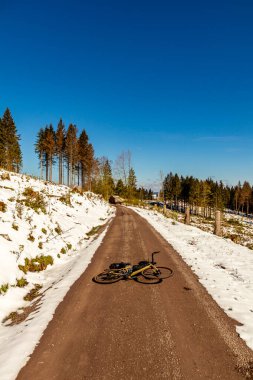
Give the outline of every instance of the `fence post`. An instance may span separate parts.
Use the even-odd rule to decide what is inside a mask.
[[[186,206],[185,211],[185,224],[189,225],[190,223],[190,207],[188,206]]]
[[[222,236],[221,223],[221,213],[220,211],[216,211],[215,214],[215,225],[214,234],[218,236]]]

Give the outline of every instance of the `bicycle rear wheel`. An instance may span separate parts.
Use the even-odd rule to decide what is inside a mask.
[[[163,281],[162,280],[162,279],[158,277],[154,276],[151,277],[151,275],[149,278],[142,275],[141,275],[134,277],[135,281],[136,281],[140,283],[147,284],[157,284]]]
[[[110,271],[108,272],[103,272],[93,277],[93,281],[100,284],[108,284],[116,282],[124,278],[123,274],[120,272],[116,272]]]
[[[173,274],[173,270],[167,267],[157,267],[155,268],[149,268],[143,271],[142,274],[144,277],[148,279],[153,278],[165,279],[171,277]]]

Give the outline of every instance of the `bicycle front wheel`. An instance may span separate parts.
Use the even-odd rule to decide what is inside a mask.
[[[171,277],[173,274],[173,270],[167,267],[156,267],[154,268],[149,268],[143,271],[142,274],[144,277],[148,279],[153,278],[165,279]]]
[[[93,281],[100,284],[108,284],[113,283],[119,281],[125,277],[121,274],[123,273],[111,272],[103,272],[93,277]]]

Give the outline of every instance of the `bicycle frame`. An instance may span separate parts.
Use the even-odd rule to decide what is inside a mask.
[[[136,276],[140,274],[145,270],[148,269],[153,268],[151,269],[156,269],[155,265],[153,263],[149,263],[149,264],[135,271],[129,273],[129,269],[133,268],[130,265],[124,268],[119,269],[115,269],[109,270],[109,272],[114,273],[122,273],[125,277],[129,279],[133,279]]]
[[[143,272],[144,270],[152,268],[153,269],[157,270],[156,265],[155,267],[154,255],[160,252],[161,251],[156,251],[152,253],[152,259],[150,263],[148,264],[135,271],[131,272],[128,271],[133,267],[130,265],[129,265],[124,268],[118,269],[113,269],[107,271],[110,273],[121,273],[125,278],[132,279]]]
[[[157,268],[154,266],[155,265],[151,263],[147,265],[129,274],[128,278],[130,278],[134,277],[139,274],[145,270],[150,268],[155,269]]]

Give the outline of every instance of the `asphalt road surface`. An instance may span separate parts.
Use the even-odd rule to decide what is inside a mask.
[[[246,366],[253,358],[252,352],[237,335],[235,328],[236,322],[227,317],[207,293],[190,269],[168,243],[144,220],[131,210],[122,206],[117,208],[117,214],[109,227],[107,234],[88,268],[70,290],[63,301],[58,307],[53,318],[27,364],[18,375],[18,380],[82,380],[169,379],[215,379],[230,380],[247,378]],[[107,285],[100,285],[92,282],[92,277],[114,262],[127,260],[133,264],[150,256],[150,252],[161,251],[156,257],[158,264],[173,268],[174,276],[157,285],[145,285],[129,280]]]

